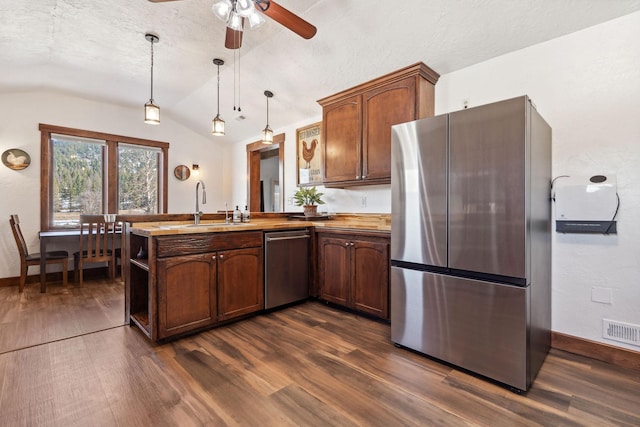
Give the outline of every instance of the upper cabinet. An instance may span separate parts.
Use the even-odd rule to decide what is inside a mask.
[[[323,179],[326,187],[341,187],[357,185],[390,183],[391,174],[391,125],[402,123],[434,115],[434,86],[440,76],[423,63],[418,63],[318,101],[323,109]]]

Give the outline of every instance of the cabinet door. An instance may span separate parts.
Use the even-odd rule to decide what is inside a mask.
[[[216,322],[216,265],[213,259],[214,253],[165,258],[157,261],[158,281],[158,332],[159,338],[163,338],[197,329],[212,324]]]
[[[416,116],[416,81],[414,77],[410,77],[367,92],[363,96],[363,120],[362,157],[363,169],[362,178],[367,180],[384,179],[391,179],[391,126],[397,124],[415,120]]]
[[[319,260],[319,276],[320,298],[330,302],[345,306],[349,305],[350,277],[350,241],[343,238],[325,236],[321,235],[318,240]]]
[[[262,310],[264,306],[263,265],[262,248],[248,248],[218,252],[218,312],[220,320],[225,320]]]
[[[352,284],[353,308],[385,319],[389,319],[389,300],[388,296],[389,282],[389,240],[363,241],[353,240],[351,248]]]
[[[354,96],[323,108],[323,124],[324,182],[332,182],[351,181],[361,179],[361,142],[362,138],[361,121],[361,96]]]

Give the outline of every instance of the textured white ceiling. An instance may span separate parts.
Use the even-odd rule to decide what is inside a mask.
[[[151,3],[145,0],[0,0],[0,92],[49,88],[128,106],[141,107],[149,98],[150,45],[143,35],[148,32],[159,34],[160,42],[155,45],[154,98],[163,113],[210,138],[210,122],[216,111],[216,67],[211,63],[214,57],[227,61],[221,68],[221,114],[227,123],[227,134],[222,140],[231,142],[257,138],[265,123],[265,88],[276,94],[270,101],[270,126],[277,132],[280,127],[321,113],[316,100],[418,61],[422,61],[442,75],[485,60],[640,10],[640,0],[407,0],[403,1],[363,0],[278,0],[280,4],[318,27],[318,34],[311,40],[302,39],[270,19],[259,29],[245,31],[239,62],[241,107],[246,120],[235,120],[239,113],[234,110],[234,52],[224,48],[224,24],[212,16],[211,6],[216,0],[187,0],[163,3]]]

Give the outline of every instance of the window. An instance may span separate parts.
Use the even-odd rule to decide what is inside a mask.
[[[78,227],[80,213],[152,214],[166,212],[167,202],[167,171],[168,143],[40,124],[42,161],[41,180],[41,230]]]

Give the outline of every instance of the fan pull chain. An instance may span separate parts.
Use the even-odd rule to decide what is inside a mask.
[[[237,110],[236,105],[236,74],[237,76],[236,69],[236,52],[234,49],[233,53],[234,65],[234,69],[233,73],[234,77],[233,90],[234,90],[233,103],[234,103],[233,110],[235,111]]]

